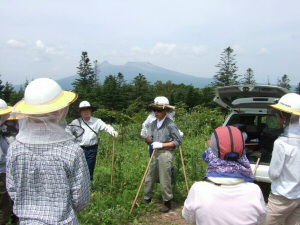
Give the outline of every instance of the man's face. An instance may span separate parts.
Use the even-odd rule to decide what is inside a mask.
[[[92,113],[91,109],[87,108],[83,108],[85,109],[81,109],[80,112],[82,118],[87,119],[91,117],[91,111]]]
[[[163,119],[166,115],[166,111],[163,109],[158,108],[154,108],[153,110],[155,114],[155,116],[159,121]]]

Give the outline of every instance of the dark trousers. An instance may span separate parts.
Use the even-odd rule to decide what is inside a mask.
[[[12,215],[12,203],[6,189],[6,174],[4,173],[0,173],[0,224],[7,224],[11,215]]]
[[[90,180],[93,180],[93,174],[95,166],[97,153],[98,145],[93,145],[95,146],[85,147],[81,146],[84,151],[85,155],[85,156],[89,170],[90,174]]]

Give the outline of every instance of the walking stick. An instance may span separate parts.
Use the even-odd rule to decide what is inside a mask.
[[[257,153],[259,154],[256,154],[258,159],[257,160],[256,164],[253,171],[253,175],[255,175],[257,169],[261,158],[261,153]]]
[[[114,136],[113,141],[113,148],[112,159],[112,163],[111,178],[111,185],[110,194],[112,194],[113,180],[113,176],[114,162],[114,156],[115,146],[115,142],[116,138]]]
[[[149,169],[149,167],[153,158],[154,155],[156,151],[156,149],[153,149],[153,151],[147,167],[141,182],[137,193],[136,195],[130,211],[129,214],[130,216],[132,212],[137,200],[140,190],[144,182],[146,176]]]
[[[188,193],[189,191],[187,180],[185,169],[185,167],[183,158],[182,149],[180,145],[179,147],[181,158],[183,169],[185,180],[187,191]]]

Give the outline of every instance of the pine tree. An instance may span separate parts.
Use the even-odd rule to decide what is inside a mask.
[[[299,82],[297,87],[295,88],[295,92],[298,94],[300,94],[300,82]]]
[[[281,78],[280,80],[278,77],[277,82],[277,86],[285,88],[289,90],[291,89],[291,85],[289,84],[290,80],[288,77],[288,75],[284,74]]]
[[[233,54],[234,50],[229,46],[228,48],[224,49],[224,50],[221,55],[221,61],[215,66],[221,69],[213,77],[215,82],[211,83],[215,86],[226,86],[239,84],[239,82],[237,79],[241,76],[236,74],[238,68],[236,65],[235,56],[237,55]]]
[[[86,100],[91,101],[93,94],[93,88],[97,86],[97,81],[95,76],[95,72],[91,65],[90,60],[88,57],[88,53],[84,51],[83,51],[81,56],[81,60],[80,60],[77,74],[79,75],[79,79],[76,79],[72,84],[74,88],[74,90],[78,95],[80,100]]]
[[[0,79],[0,98],[3,98],[3,90],[5,86],[2,84],[2,80]],[[1,74],[0,73],[0,78],[1,78]]]
[[[2,93],[2,97],[5,102],[10,103],[11,103],[11,98],[12,94],[14,91],[14,89],[11,83],[7,82],[6,81],[3,91],[0,93]]]
[[[241,80],[241,83],[244,85],[255,85],[256,83],[255,79],[254,78],[254,73],[252,69],[250,68],[249,67]]]

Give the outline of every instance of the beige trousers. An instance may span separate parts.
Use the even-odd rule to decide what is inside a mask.
[[[298,199],[289,199],[282,196],[278,196],[271,193],[270,194],[268,199],[267,212],[266,221],[265,225],[281,225],[283,221],[285,225],[299,225],[300,223],[300,198]]]
[[[171,169],[173,166],[174,152],[167,151],[163,152],[156,151],[149,168],[149,170],[145,179],[144,192],[144,197],[145,199],[149,199],[153,197],[154,193],[155,193],[154,186],[158,179],[159,178],[161,188],[161,192],[163,200],[164,201],[168,201],[172,199],[173,197],[171,181]]]

